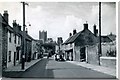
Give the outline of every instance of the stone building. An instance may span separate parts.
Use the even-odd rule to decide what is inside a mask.
[[[42,46],[42,44],[40,40],[37,40],[33,39],[32,42],[32,52],[31,59],[37,59],[41,58],[43,53],[42,48],[41,44]]]
[[[64,47],[65,55],[66,60],[70,60],[73,61],[71,60],[80,61],[85,61],[85,62],[98,64],[98,54],[97,56],[98,52],[98,43],[97,45],[98,41],[97,33],[98,29],[97,31],[95,24],[94,26],[94,30],[95,30],[93,34],[88,28],[88,24],[86,22],[84,25],[84,29],[81,31],[77,33],[77,31],[75,30],[73,30],[73,34],[72,36],[70,32],[70,37],[63,43]]]
[[[44,44],[47,40],[47,31],[42,30],[44,31],[39,31],[39,40],[42,40]]]
[[[1,15],[1,19],[2,23],[0,27],[2,28],[2,33],[1,31],[2,35],[1,33],[2,39],[1,37],[2,41],[2,51],[1,49],[2,55],[2,61],[3,69],[4,69],[10,66],[16,66],[14,65],[19,64],[20,60],[20,56],[21,52],[20,48],[21,46],[21,38],[20,34],[16,31],[15,25],[14,24],[12,28],[9,24],[9,15],[7,11],[4,11],[3,17],[1,14],[0,17]],[[18,26],[17,24],[16,26]]]

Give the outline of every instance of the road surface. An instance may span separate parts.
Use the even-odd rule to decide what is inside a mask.
[[[66,78],[70,79],[71,78],[76,78],[74,79],[79,78],[84,79],[84,78],[88,79],[86,78],[95,78],[93,79],[103,78],[112,79],[110,78],[114,79],[116,77],[102,73],[86,68],[76,65],[63,61],[64,62],[60,61],[62,62],[58,61],[53,60],[55,59],[49,58],[51,59],[44,58],[43,59],[30,68],[24,72],[10,72],[4,73],[5,75],[3,76],[7,77],[22,78]]]

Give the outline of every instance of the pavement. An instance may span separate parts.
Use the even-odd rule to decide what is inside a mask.
[[[7,72],[8,71],[25,71],[29,68],[35,64],[42,59],[37,59],[35,60],[31,60],[31,62],[25,62],[25,69],[21,69],[21,64],[15,65],[17,66],[12,66],[8,67],[5,71]]]
[[[104,73],[109,75],[116,76],[116,69],[106,67],[97,65],[91,64],[84,62],[70,61],[65,61],[79,66],[80,66],[93,70]]]

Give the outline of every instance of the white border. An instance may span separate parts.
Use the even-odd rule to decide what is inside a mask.
[[[116,2],[116,36],[117,34],[116,41],[116,50],[117,54],[116,63],[116,78],[118,78],[118,2]]]
[[[21,1],[28,2],[119,2],[119,0],[0,0],[0,2],[23,2]]]
[[[116,63],[116,78],[120,78],[118,75],[118,71],[119,73],[118,68],[119,58],[118,60],[119,55],[118,52],[119,54],[118,49],[118,4],[119,0],[0,0],[0,2],[23,2],[21,1],[30,2],[116,2],[116,35],[117,35],[116,39],[116,43],[117,55],[116,60],[117,58]],[[1,77],[0,79],[2,79]],[[119,6],[120,6],[120,5],[119,4]],[[120,19],[119,18],[119,20],[120,20]],[[119,22],[119,24],[120,24],[120,23]]]

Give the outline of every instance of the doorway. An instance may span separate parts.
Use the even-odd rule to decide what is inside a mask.
[[[85,53],[86,48],[84,47],[83,46],[80,50],[80,60],[81,62],[86,61],[86,51]]]

